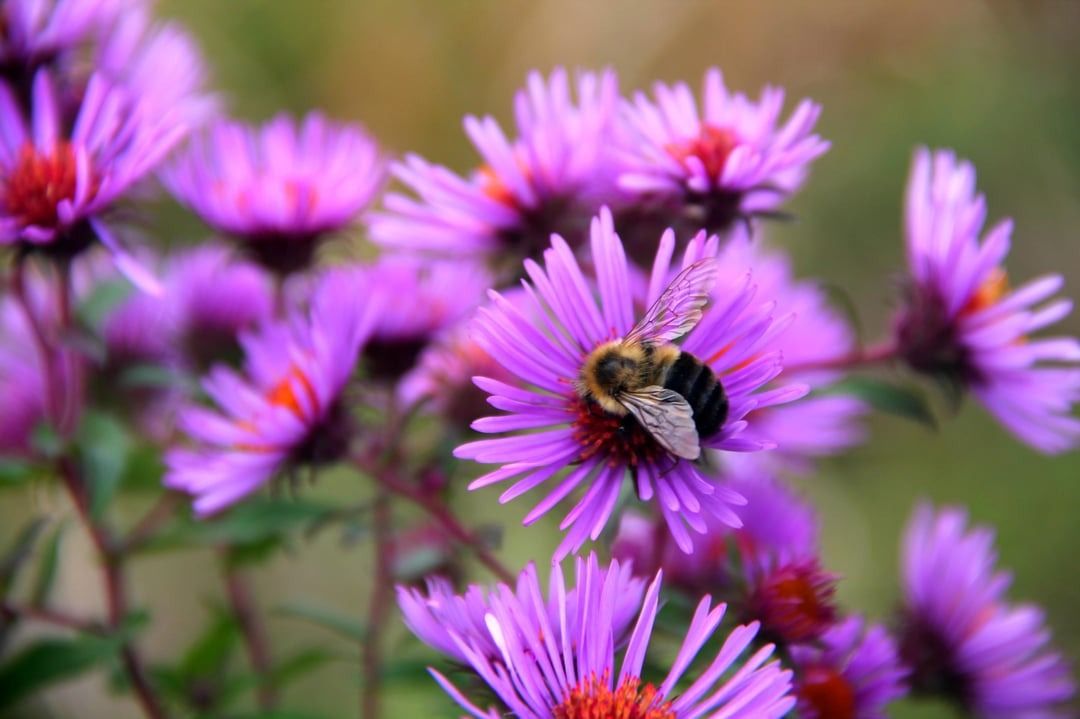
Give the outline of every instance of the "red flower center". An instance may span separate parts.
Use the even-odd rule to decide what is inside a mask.
[[[58,222],[57,206],[61,201],[74,199],[76,189],[76,163],[74,151],[69,143],[61,141],[48,153],[42,153],[28,143],[21,148],[13,168],[6,179],[3,189],[3,203],[8,214],[17,217],[21,224],[48,227],[56,226]]]
[[[753,611],[762,622],[766,632],[785,642],[805,642],[819,637],[835,621],[835,608],[833,604],[833,596],[835,589],[835,577],[822,571],[814,560],[786,565],[769,574],[758,588],[752,601]]]
[[[552,719],[676,719],[676,714],[672,711],[670,702],[664,702],[652,684],[641,685],[641,679],[629,676],[620,686],[613,690],[608,687],[608,674],[601,679],[591,677],[572,690],[562,702],[553,709]]]
[[[798,694],[803,704],[814,713],[809,715],[818,719],[854,719],[856,706],[855,692],[850,683],[835,668],[824,666],[813,666],[805,670],[799,682]]]
[[[1010,289],[1007,274],[1000,268],[995,268],[978,287],[961,311],[961,315],[970,315],[989,308],[998,303]]]
[[[732,129],[715,127],[711,125],[703,125],[699,136],[683,142],[670,144],[665,148],[671,156],[685,166],[688,157],[697,157],[703,165],[709,177],[714,181],[719,179],[731,153],[740,142]]]
[[[597,455],[605,456],[611,466],[626,466],[635,467],[640,463],[654,462],[668,454],[645,429],[629,414],[621,417],[608,413],[597,404],[575,397],[571,408],[576,413],[573,436],[582,448],[578,461],[585,461]]]

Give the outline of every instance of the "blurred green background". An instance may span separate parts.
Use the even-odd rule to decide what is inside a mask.
[[[901,192],[912,147],[920,143],[952,147],[976,163],[993,219],[1012,214],[1017,225],[1009,268],[1015,284],[1045,270],[1065,273],[1068,293],[1080,293],[1080,79],[1080,1],[819,0],[813,3],[743,3],[688,0],[464,0],[453,2],[410,0],[171,0],[160,4],[161,15],[181,19],[200,40],[219,87],[237,115],[261,120],[281,109],[302,113],[311,107],[366,124],[389,152],[414,151],[463,171],[477,162],[460,126],[465,113],[490,113],[508,120],[513,92],[531,68],[614,66],[625,93],[660,79],[699,82],[705,67],[720,65],[730,87],[755,94],[765,82],[785,86],[792,101],[807,95],[824,104],[819,131],[834,143],[794,205],[799,221],[772,229],[773,238],[793,252],[801,272],[847,289],[856,302],[869,340],[886,325],[902,255],[899,227]],[[969,402],[936,433],[889,417],[874,419],[868,445],[831,462],[803,485],[824,514],[826,564],[844,576],[839,593],[844,604],[882,618],[896,601],[897,540],[903,523],[918,498],[968,505],[975,520],[997,527],[1001,562],[1016,574],[1012,596],[1044,605],[1059,645],[1080,665],[1080,454],[1046,459],[1014,441]],[[168,656],[195,634],[221,592],[213,554],[192,552],[136,561],[133,594],[160,617],[141,640],[150,658]],[[368,547],[346,549],[327,536],[276,560],[254,576],[260,602],[268,609],[306,598],[358,618],[363,615],[371,574]],[[270,639],[277,648],[322,643],[342,656],[290,690],[285,705],[330,716],[356,716],[356,648],[300,620],[269,614]],[[528,530],[516,526],[527,506],[498,508],[493,490],[465,498],[470,519],[507,523],[503,555],[514,567],[534,558],[544,562],[557,537],[553,521]],[[105,679],[96,676],[66,685],[25,709],[29,716],[137,717],[132,704],[109,698]],[[67,544],[59,603],[90,613],[100,609],[100,586],[82,537]],[[450,704],[434,687],[390,683],[386,716],[456,716]],[[38,486],[24,496],[3,494],[3,517],[22,514],[28,502],[53,514],[67,511],[62,495]],[[367,489],[326,477],[315,492],[356,502]],[[944,708],[902,706],[896,717],[950,716]],[[397,627],[389,635],[394,652],[418,653]],[[1067,331],[1080,334],[1080,317],[1067,321]]]

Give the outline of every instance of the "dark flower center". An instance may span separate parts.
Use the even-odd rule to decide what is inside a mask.
[[[846,678],[833,667],[818,665],[804,669],[798,684],[798,695],[804,708],[809,708],[805,715],[807,719],[854,719],[856,707],[855,691]]]
[[[573,436],[582,448],[578,460],[583,462],[597,456],[605,457],[611,466],[635,467],[639,464],[656,462],[668,454],[644,428],[629,414],[621,417],[608,413],[596,403],[575,397],[573,401],[572,408],[576,415],[573,425]]]
[[[811,641],[821,636],[835,621],[836,612],[833,600],[836,578],[822,570],[814,559],[782,566],[766,575],[755,591],[750,601],[751,615],[762,622],[764,632],[779,642],[792,643]]]
[[[900,655],[911,673],[908,681],[915,694],[942,696],[953,700],[968,707],[971,696],[970,678],[956,667],[956,657],[951,644],[937,631],[910,613],[906,613],[903,620],[899,643]]]
[[[57,205],[62,201],[74,199],[76,189],[76,162],[74,150],[68,142],[58,142],[49,153],[42,153],[28,143],[21,148],[13,168],[4,182],[3,193],[3,203],[8,214],[14,216],[25,226],[55,227],[58,223]]]
[[[386,338],[376,338],[368,342],[363,353],[366,366],[371,376],[375,379],[385,381],[396,381],[414,367],[431,337],[425,334],[414,337]]]
[[[960,339],[958,324],[960,319],[994,306],[1008,291],[1007,275],[999,269],[991,273],[975,291],[956,317],[949,317],[944,301],[936,291],[929,288],[912,288],[909,292],[908,305],[897,326],[897,338],[901,354],[909,366],[915,370],[961,385],[980,383],[983,379],[971,359],[971,351]]]
[[[628,677],[614,690],[608,688],[608,674],[601,679],[594,677],[586,680],[570,691],[564,700],[552,710],[552,719],[676,719],[676,714],[671,708],[671,702],[665,702],[652,684],[641,685],[641,680],[636,677]]]

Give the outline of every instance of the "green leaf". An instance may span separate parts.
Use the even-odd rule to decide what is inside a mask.
[[[132,444],[131,440],[124,428],[114,417],[98,412],[87,413],[80,426],[77,441],[82,467],[90,500],[90,511],[93,518],[100,518],[119,487],[124,474]]]
[[[43,420],[34,426],[31,432],[30,441],[30,446],[35,453],[46,459],[55,459],[64,453],[65,441],[47,420]]]
[[[878,379],[860,376],[847,378],[828,388],[827,394],[845,394],[852,395],[864,401],[876,410],[920,423],[932,429],[937,429],[937,422],[924,392],[912,385],[901,385]]]
[[[53,587],[59,566],[60,550],[65,527],[61,522],[56,528],[44,547],[39,560],[37,575],[31,597],[32,604],[40,606],[46,603]]]
[[[18,573],[30,556],[37,540],[47,524],[47,520],[43,518],[34,518],[28,522],[16,537],[10,548],[0,560],[0,597],[6,597]]]
[[[34,464],[26,460],[12,457],[0,458],[0,485],[16,485],[21,484],[33,478],[35,468]]]
[[[276,610],[279,614],[304,619],[324,628],[351,641],[364,642],[367,636],[367,631],[364,625],[356,619],[327,608],[314,606],[306,603],[298,602],[292,602],[279,606]]]
[[[183,677],[190,679],[219,673],[229,660],[241,637],[239,627],[230,613],[222,609],[216,609],[210,621],[202,633],[188,649],[178,666],[178,670]]]
[[[314,522],[322,521],[324,517],[337,511],[336,507],[330,504],[280,498],[266,499],[256,498],[234,508],[222,516],[205,520],[190,520],[180,523],[154,540],[151,547],[155,549],[164,549],[195,544],[215,545],[228,545],[234,549],[236,561],[243,562],[260,557],[291,533],[300,530]]]
[[[112,658],[121,644],[116,638],[108,639],[93,637],[83,637],[70,640],[46,639],[27,646],[0,666],[0,710],[6,709],[22,699],[49,685],[78,675]]]

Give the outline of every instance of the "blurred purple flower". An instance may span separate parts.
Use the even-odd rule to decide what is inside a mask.
[[[728,634],[713,660],[679,685],[694,659],[717,630],[725,611],[724,604],[711,609],[708,597],[699,604],[671,668],[659,687],[642,680],[642,670],[659,604],[660,576],[650,585],[642,603],[639,593],[624,593],[625,578],[616,561],[605,571],[593,555],[578,564],[578,587],[567,591],[561,568],[554,567],[546,606],[533,565],[523,571],[516,595],[507,585],[499,585],[484,603],[489,604],[482,618],[474,616],[483,592],[474,590],[471,613],[468,620],[435,628],[440,650],[449,640],[448,654],[468,664],[495,694],[502,707],[480,708],[434,669],[430,670],[443,689],[473,718],[495,719],[508,713],[523,719],[590,719],[594,717],[639,717],[643,719],[686,719],[703,716],[723,716],[729,719],[778,719],[794,706],[789,673],[781,670],[777,662],[766,663],[774,648],[766,645],[745,659],[734,673],[729,671],[755,638],[756,626],[737,626]],[[623,629],[615,619],[629,612],[639,613],[617,669],[615,653]]]
[[[707,534],[689,555],[672,546],[658,521],[650,521],[632,513],[624,514],[612,548],[615,558],[632,562],[639,577],[663,568],[670,584],[696,598],[708,594],[718,595],[739,605],[743,620],[761,622],[763,635],[774,641],[787,644],[815,639],[831,627],[836,616],[833,598],[835,577],[821,569],[818,554],[819,523],[812,506],[780,481],[764,476],[746,474],[732,477],[725,487],[743,496],[747,504],[738,510],[742,526],[734,529],[713,518],[707,521]]]
[[[194,137],[190,146],[162,175],[174,196],[216,230],[233,239],[263,265],[282,275],[308,268],[320,243],[332,234],[347,228],[370,202],[383,181],[383,165],[374,141],[359,126],[334,123],[315,112],[298,123],[282,114],[260,128],[222,119],[211,124],[205,134]]]
[[[421,352],[430,342],[474,311],[484,298],[485,293],[492,285],[492,277],[480,263],[464,260],[424,261],[414,258],[397,256],[382,259],[364,270],[364,282],[385,296],[395,298],[383,308],[364,354],[366,364],[373,375],[381,379],[397,379],[414,367]]]
[[[121,89],[94,75],[90,80],[70,134],[66,132],[50,75],[41,70],[34,79],[32,122],[28,127],[14,93],[5,83],[0,90],[0,244],[20,244],[23,248],[40,250],[54,256],[72,257],[98,239],[110,252],[118,269],[141,288],[159,290],[158,283],[125,252],[102,219],[102,214],[135,183],[149,173],[184,134],[184,126],[148,114]]]
[[[199,516],[214,513],[249,495],[280,472],[305,464],[319,464],[339,459],[348,448],[352,429],[341,395],[355,367],[360,347],[370,334],[379,310],[378,301],[358,289],[354,271],[338,270],[326,274],[315,291],[309,314],[294,310],[286,321],[265,324],[256,332],[242,334],[241,342],[246,354],[246,377],[219,365],[204,379],[204,388],[220,409],[213,411],[194,405],[185,408],[180,417],[181,428],[197,442],[194,448],[173,448],[167,455],[166,485],[195,495],[194,507]]]
[[[811,162],[828,150],[830,144],[812,133],[821,106],[804,99],[784,125],[777,126],[785,95],[780,88],[766,87],[757,103],[741,94],[729,94],[719,69],[712,68],[705,75],[700,111],[691,89],[684,82],[672,86],[656,83],[653,100],[640,91],[625,106],[625,134],[620,146],[621,167],[617,185],[638,205],[654,205],[668,224],[696,229],[702,227],[711,232],[727,232],[737,220],[773,213],[802,184]]]
[[[937,694],[950,698],[978,719],[1012,719],[1016,717],[1073,717],[1063,705],[1075,696],[1076,686],[1061,655],[1052,650],[1043,612],[1033,605],[1008,605],[1004,595],[1012,579],[1007,572],[996,571],[992,529],[968,526],[966,513],[959,509],[937,510],[925,503],[917,508],[905,530],[902,552],[904,602],[900,640],[901,654],[912,671],[911,682],[915,692]]]
[[[131,95],[139,98],[144,111],[153,115],[170,116],[190,129],[197,128],[220,111],[218,99],[207,91],[207,71],[199,48],[191,36],[176,22],[153,23],[151,2],[129,2],[113,21],[103,25],[92,60],[94,69],[113,82],[124,86]]]
[[[484,164],[467,179],[412,154],[392,170],[419,198],[390,193],[385,200],[386,211],[373,215],[372,236],[376,241],[393,248],[430,250],[448,254],[509,254],[516,261],[525,256],[536,256],[547,246],[551,233],[560,232],[573,244],[584,243],[589,218],[609,198],[614,187],[607,151],[618,102],[617,78],[612,71],[576,74],[576,102],[567,70],[558,67],[547,79],[535,71],[529,75],[526,88],[515,95],[514,108],[518,137],[508,138],[493,118],[466,117],[463,125]]]
[[[821,639],[820,646],[796,646],[791,649],[792,662],[796,670],[796,690],[800,719],[887,719],[886,705],[906,695],[906,671],[899,659],[895,643],[884,628],[876,625],[866,626],[860,617],[850,617],[830,629]]]
[[[830,306],[824,290],[815,281],[795,279],[788,255],[779,249],[767,249],[761,238],[731,237],[719,254],[720,275],[714,292],[719,293],[741,281],[746,271],[752,272],[760,296],[775,301],[777,314],[791,313],[793,319],[785,331],[774,336],[767,349],[782,352],[785,369],[781,379],[807,384],[812,390],[821,390],[840,380],[843,374],[835,370],[797,369],[846,355],[854,348],[853,332],[843,316]],[[765,470],[784,469],[804,472],[810,470],[812,458],[836,453],[861,442],[866,434],[857,421],[868,411],[866,405],[854,397],[813,395],[794,402],[753,412],[746,436],[758,436],[776,441],[775,451],[730,457],[730,462],[740,465],[763,466]]]
[[[96,30],[105,26],[115,18],[120,6],[116,0],[5,0],[0,9],[0,75],[12,81],[19,76],[32,77],[37,66],[88,40]]]
[[[512,479],[514,484],[499,498],[504,503],[548,482],[555,485],[524,520],[529,525],[580,486],[589,488],[560,524],[568,532],[555,556],[563,557],[603,531],[628,476],[641,500],[656,501],[679,547],[688,553],[694,545],[684,523],[699,533],[706,533],[707,517],[713,514],[727,524],[738,527],[739,519],[733,508],[743,504],[742,497],[707,474],[703,465],[680,458],[668,451],[634,421],[607,413],[596,403],[583,399],[575,388],[587,356],[599,346],[625,335],[634,325],[638,306],[651,306],[676,273],[670,268],[675,236],[669,232],[662,238],[647,289],[636,298],[631,290],[630,269],[620,240],[613,230],[611,214],[605,210],[593,221],[591,250],[596,272],[594,280],[587,280],[568,245],[557,235],[544,255],[545,267],[526,260],[528,302],[524,311],[497,293],[491,293],[493,306],[480,310],[476,337],[491,356],[519,379],[514,384],[478,377],[477,385],[491,394],[489,403],[509,414],[477,420],[473,428],[485,433],[510,433],[504,437],[468,443],[455,450],[458,457],[502,466],[472,482],[472,490]],[[757,391],[781,372],[779,353],[765,350],[770,335],[784,326],[773,319],[772,304],[756,304],[756,292],[749,276],[707,307],[699,323],[687,334],[680,348],[708,364],[721,382],[729,403],[726,419],[714,436],[700,438],[702,447],[730,451],[755,451],[772,447],[767,439],[745,439],[746,416],[753,410],[793,400],[805,393],[805,387],[790,385],[765,392]],[[703,233],[689,243],[681,267],[716,254],[716,238],[706,241]]]
[[[905,225],[911,281],[906,304],[896,323],[896,339],[901,356],[914,369],[969,391],[1012,433],[1039,451],[1056,454],[1075,447],[1080,436],[1080,420],[1071,415],[1073,406],[1080,398],[1080,343],[1073,337],[1030,338],[1031,334],[1064,318],[1072,309],[1072,301],[1061,299],[1036,307],[1063,287],[1063,278],[1057,274],[1044,276],[1011,290],[1002,263],[1009,250],[1012,221],[1004,220],[979,238],[986,216],[985,198],[975,192],[975,168],[968,162],[958,160],[951,151],[921,149],[916,152],[907,189]]]

